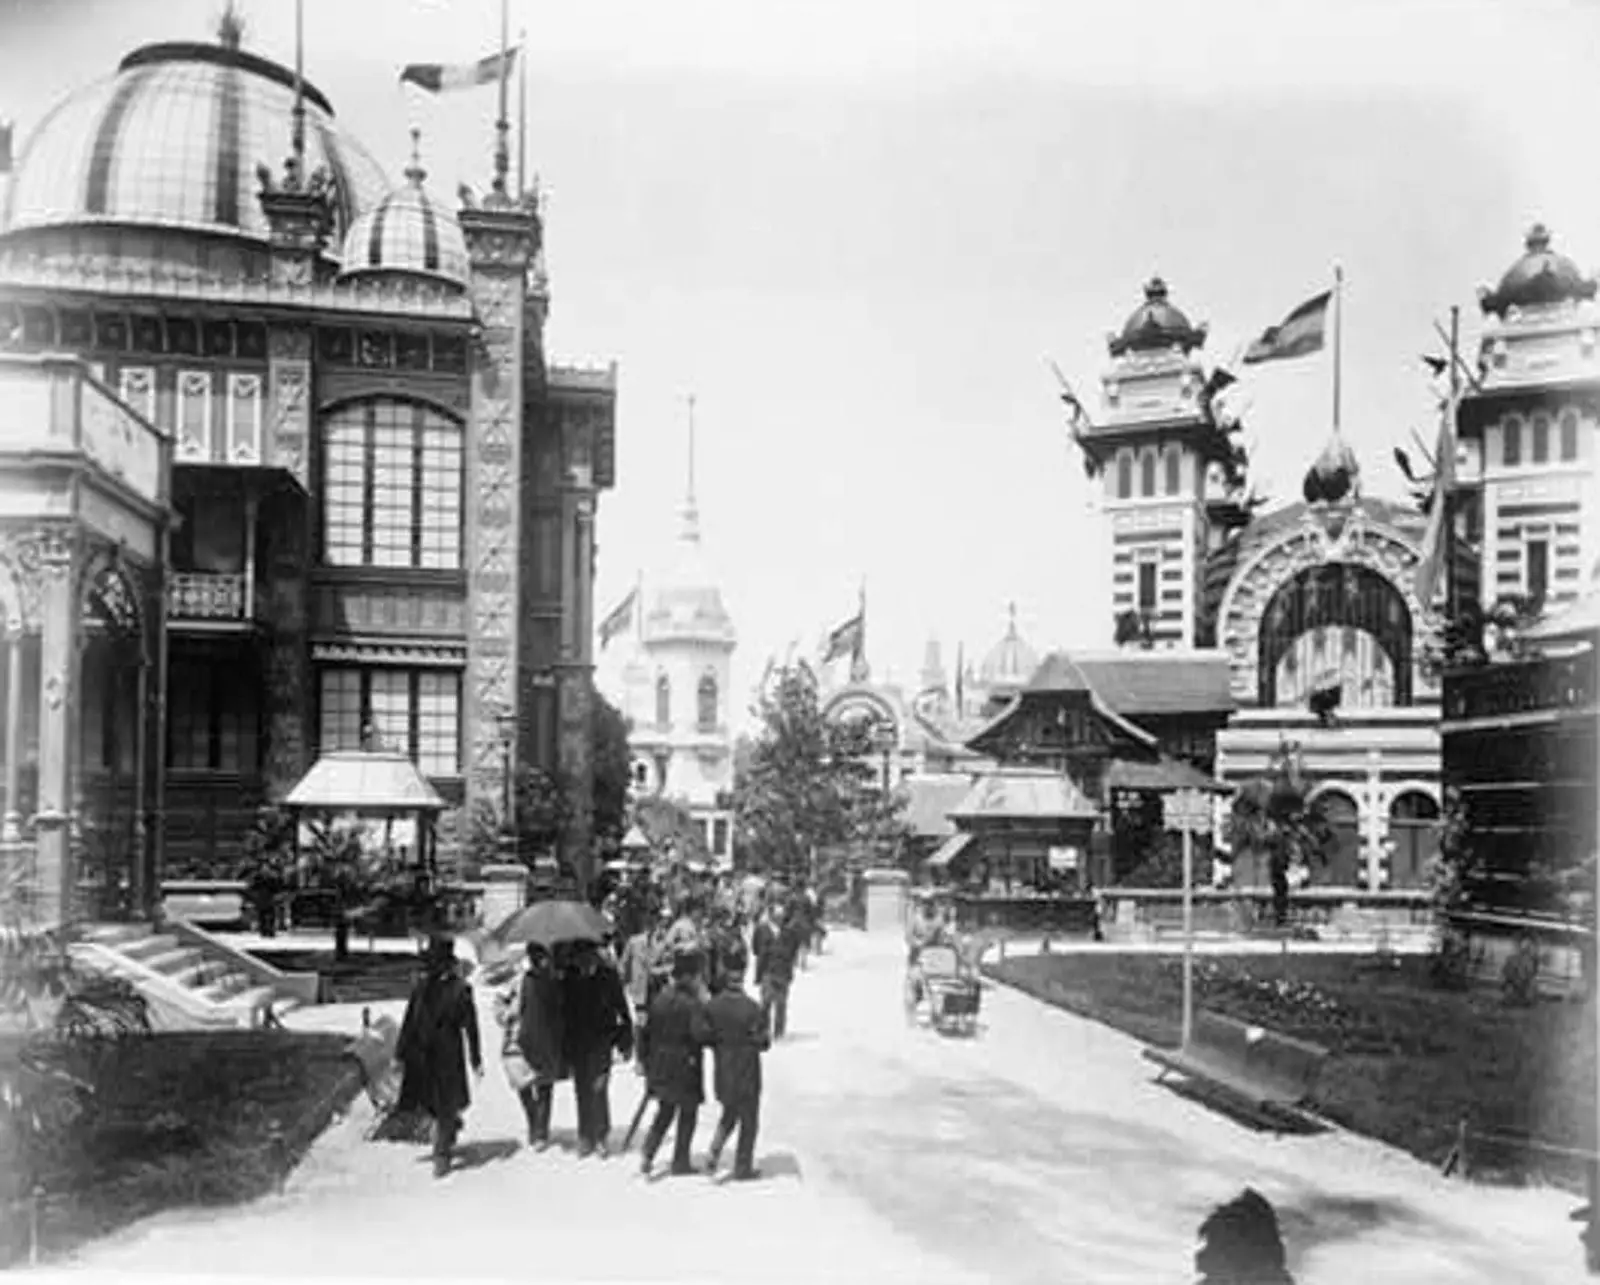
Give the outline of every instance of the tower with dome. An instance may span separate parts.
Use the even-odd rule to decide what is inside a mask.
[[[668,562],[653,574],[640,576],[617,621],[618,637],[602,642],[603,651],[615,650],[598,671],[597,679],[629,720],[632,782],[635,795],[658,795],[682,803],[703,833],[708,854],[722,867],[732,864],[733,721],[731,715],[731,664],[739,636],[704,548],[695,485],[693,405],[691,401],[687,479],[677,539]]]
[[[398,183],[340,122],[329,99],[302,73],[245,48],[230,17],[214,43],[164,42],[133,50],[109,75],[66,93],[26,134],[0,199],[0,399],[31,398],[27,432],[79,448],[77,471],[39,470],[38,445],[9,432],[0,443],[0,476],[19,499],[0,521],[0,594],[7,616],[5,837],[38,845],[43,881],[70,895],[73,873],[65,833],[100,808],[130,817],[133,898],[148,909],[170,879],[232,877],[258,805],[279,800],[321,753],[376,745],[409,757],[449,808],[500,813],[513,763],[542,768],[565,781],[577,814],[561,855],[581,874],[588,861],[592,571],[597,500],[613,483],[616,370],[550,362],[543,341],[550,300],[537,193],[509,191],[504,105],[490,184],[451,203],[429,188],[420,139]]]

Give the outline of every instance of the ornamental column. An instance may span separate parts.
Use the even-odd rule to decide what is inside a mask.
[[[24,707],[23,678],[23,626],[20,620],[8,621],[5,637],[7,673],[5,724],[5,810],[0,822],[0,842],[13,843],[20,841],[21,814],[20,807],[22,740]]]
[[[75,917],[76,882],[71,839],[74,779],[72,756],[74,714],[77,702],[80,621],[75,586],[79,558],[67,533],[50,530],[39,537],[38,577],[41,638],[38,806],[36,822],[38,921],[44,925],[63,925]]]
[[[518,632],[517,581],[521,537],[524,296],[528,268],[539,242],[539,220],[531,204],[514,202],[495,192],[480,206],[469,205],[458,214],[471,260],[470,294],[481,329],[471,363],[470,423],[465,464],[465,566],[469,609],[467,661],[462,697],[462,727],[467,759],[463,769],[469,810],[482,798],[502,812],[513,767],[502,751],[501,719],[523,717],[516,680]]]

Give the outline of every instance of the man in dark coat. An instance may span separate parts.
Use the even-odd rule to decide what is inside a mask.
[[[762,1009],[769,1017],[772,1040],[782,1039],[786,1033],[789,991],[793,983],[797,959],[802,943],[801,930],[792,915],[781,918],[770,917],[757,930],[753,944],[756,955],[756,982],[760,989]]]
[[[435,1177],[447,1175],[462,1116],[471,1099],[467,1070],[468,1059],[474,1075],[482,1075],[482,1060],[476,1009],[470,988],[461,977],[449,938],[431,938],[424,959],[424,972],[409,998],[395,1049],[404,1072],[398,1110],[422,1110],[434,1120],[433,1160]]]
[[[709,1043],[711,1033],[700,991],[700,957],[693,952],[675,958],[672,983],[653,1002],[645,1032],[648,1092],[659,1104],[643,1146],[641,1172],[649,1176],[656,1154],[675,1119],[677,1127],[671,1172],[676,1175],[692,1173],[690,1150],[704,1091],[703,1048]]]
[[[632,1056],[634,1031],[622,983],[615,968],[603,960],[595,946],[586,943],[576,950],[566,973],[563,987],[566,1059],[573,1072],[577,1107],[580,1156],[607,1154],[610,1128],[609,1079],[613,1052]]]
[[[714,1090],[722,1111],[710,1148],[709,1167],[713,1172],[719,1163],[721,1151],[734,1129],[738,1130],[734,1174],[735,1180],[750,1180],[759,1176],[754,1167],[754,1151],[759,1122],[759,1107],[762,1088],[761,1054],[770,1047],[767,1018],[760,1005],[743,990],[741,983],[747,961],[741,948],[730,949],[722,967],[723,988],[708,1002],[707,1015],[714,1055]]]
[[[549,952],[538,944],[530,943],[528,947],[529,966],[521,981],[516,1029],[517,1044],[533,1076],[532,1082],[518,1093],[529,1121],[529,1144],[540,1150],[548,1147],[554,1085],[567,1076],[562,988]]]

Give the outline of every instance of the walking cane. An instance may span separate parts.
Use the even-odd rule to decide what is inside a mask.
[[[647,1084],[623,1141],[621,1149],[624,1153],[628,1151],[639,1129],[652,1097]]]

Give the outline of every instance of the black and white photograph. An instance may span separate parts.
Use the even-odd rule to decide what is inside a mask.
[[[1561,0],[0,0],[0,1269],[41,1281],[488,1281],[998,1285],[1556,1285],[1600,1278],[1600,690],[1600,2]]]

